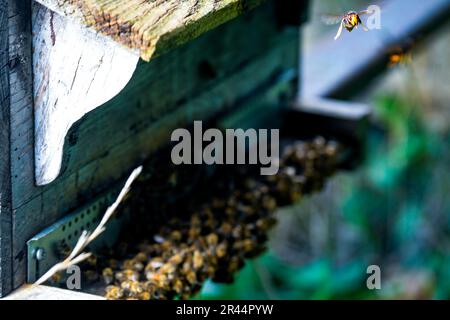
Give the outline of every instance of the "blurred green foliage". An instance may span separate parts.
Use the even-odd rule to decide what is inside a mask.
[[[234,283],[229,285],[208,284],[198,298],[207,299],[324,299],[409,298],[450,298],[450,196],[450,174],[449,170],[450,156],[450,134],[435,131],[426,125],[421,112],[421,107],[394,95],[385,95],[375,99],[377,127],[370,131],[367,143],[365,160],[357,173],[344,173],[352,177],[340,184],[341,193],[333,210],[338,211],[340,222],[359,231],[358,248],[350,258],[338,264],[330,250],[324,250],[299,266],[287,263],[285,258],[272,251],[253,261],[248,261],[244,269],[237,275]],[[371,291],[366,288],[366,268],[371,264],[379,264],[382,270],[382,291]],[[303,214],[301,205],[284,214]],[[339,237],[333,241],[340,241]]]

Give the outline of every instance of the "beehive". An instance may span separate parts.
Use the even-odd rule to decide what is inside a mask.
[[[296,94],[299,51],[299,26],[304,19],[306,1],[221,0],[217,1],[147,1],[116,1],[113,6],[98,0],[63,1],[45,0],[34,1],[0,0],[0,98],[2,111],[0,117],[0,295],[4,295],[26,282],[28,259],[26,242],[42,230],[116,186],[132,168],[146,159],[168,142],[172,129],[189,125],[195,119],[212,119],[226,113],[234,125],[258,127]]]

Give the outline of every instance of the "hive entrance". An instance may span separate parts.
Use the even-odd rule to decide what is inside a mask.
[[[207,279],[223,283],[232,282],[236,272],[242,268],[246,260],[255,257],[265,250],[269,230],[276,223],[275,212],[278,207],[292,204],[304,194],[321,189],[325,180],[339,166],[340,146],[335,142],[317,138],[308,142],[288,140],[283,141],[279,173],[274,176],[260,176],[258,166],[242,165],[218,167],[185,165],[179,166],[171,165],[169,152],[162,152],[146,165],[147,170],[134,185],[127,200],[123,203],[117,213],[122,231],[115,242],[110,238],[97,251],[96,256],[81,264],[84,291],[104,295],[110,299],[187,299],[198,293]],[[71,219],[72,227],[66,222],[59,227],[72,231],[75,222]],[[65,283],[57,276],[52,279],[54,285]]]

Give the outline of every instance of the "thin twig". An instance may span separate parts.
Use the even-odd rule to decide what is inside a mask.
[[[42,284],[52,277],[55,274],[64,270],[85,260],[91,256],[91,253],[82,252],[87,246],[106,230],[106,225],[120,204],[128,193],[132,184],[142,171],[142,165],[133,171],[127,180],[124,186],[113,204],[109,206],[100,222],[92,233],[84,230],[78,240],[74,248],[68,257],[61,262],[55,265],[32,285],[35,286]]]

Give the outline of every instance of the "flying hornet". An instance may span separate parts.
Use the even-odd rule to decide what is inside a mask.
[[[337,40],[341,35],[343,28],[345,28],[350,33],[354,28],[358,29],[358,25],[361,25],[364,31],[368,31],[368,29],[363,23],[360,16],[367,14],[371,14],[372,12],[368,10],[358,12],[354,11],[350,11],[343,15],[326,15],[321,18],[325,23],[330,25],[335,24],[340,24],[338,31],[334,39]]]
[[[408,51],[406,51],[402,49],[394,49],[389,52],[389,58],[388,65],[389,67],[393,67],[399,65],[406,65],[412,63],[413,58],[412,57],[412,53]]]

